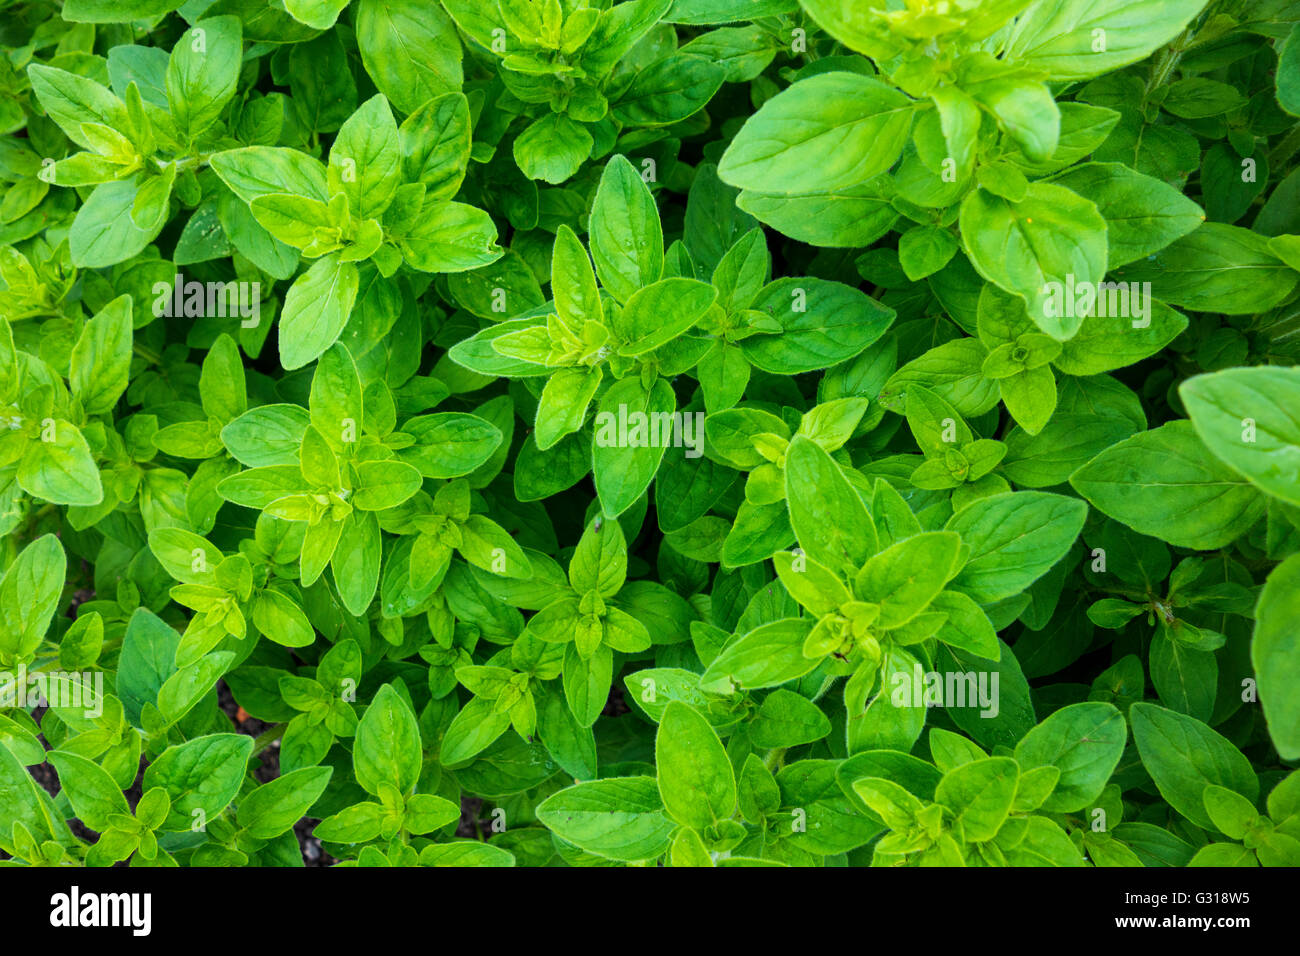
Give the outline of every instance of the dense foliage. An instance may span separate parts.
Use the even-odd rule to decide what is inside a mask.
[[[0,0],[0,568],[0,848],[13,865],[300,865],[319,848],[345,865],[1300,865],[1300,497],[1300,2],[1280,0],[392,0]]]

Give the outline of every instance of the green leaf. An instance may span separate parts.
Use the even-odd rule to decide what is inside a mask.
[[[318,160],[300,151],[282,147],[252,146],[215,153],[210,160],[211,167],[228,187],[247,205],[259,196],[286,193],[328,203],[329,197],[326,167]]]
[[[297,464],[299,446],[303,444],[303,434],[312,420],[305,408],[294,405],[264,405],[248,410],[221,429],[221,442],[237,461],[253,469],[274,464]]]
[[[1265,311],[1287,298],[1294,289],[1300,276],[1271,250],[1267,238],[1244,228],[1216,223],[1203,223],[1200,227],[1157,252],[1118,271],[1114,278],[1127,283],[1150,283],[1161,290],[1161,298],[1170,304],[1192,310],[1245,316]]]
[[[362,218],[376,218],[387,208],[401,179],[398,129],[387,99],[381,93],[364,102],[341,127],[331,147],[328,170],[328,181],[332,192],[340,192],[347,197],[349,208],[353,215]]]
[[[831,571],[815,561],[786,551],[778,551],[773,556],[773,561],[780,579],[790,596],[816,616],[836,612],[843,605],[853,599],[843,582]]]
[[[827,856],[850,851],[866,845],[879,831],[879,823],[859,812],[855,801],[840,785],[838,775],[844,763],[837,760],[804,759],[787,764],[776,775],[782,805],[788,810],[776,816],[776,831],[785,830],[791,845],[810,853]],[[796,808],[804,810],[804,814],[796,815],[791,811]],[[801,822],[807,826],[796,827],[796,822]]]
[[[1087,515],[1087,506],[1079,500],[1043,492],[1023,491],[991,495],[976,500],[952,516],[945,526],[945,530],[957,532],[971,551],[968,560],[952,585],[984,605],[1018,594],[1043,575],[1064,556],[1082,528]]]
[[[740,506],[732,530],[724,541],[722,559],[723,566],[729,568],[738,567],[764,560],[783,548],[787,547],[795,542],[784,503],[778,502],[767,505],[754,505],[745,500]]]
[[[1055,409],[1057,398],[1055,377],[1047,365],[1013,374],[998,380],[1001,397],[1008,410],[1019,426],[1031,435],[1039,433],[1049,421]]]
[[[1188,327],[1188,318],[1159,301],[1134,295],[1128,286],[1120,284],[1116,292],[1118,308],[1107,307],[1107,315],[1092,314],[1085,318],[1075,336],[1063,345],[1061,354],[1052,360],[1056,367],[1070,375],[1089,376],[1128,366],[1156,354],[1178,337]],[[1125,300],[1147,310],[1145,315],[1137,316],[1132,309],[1124,306]]]
[[[516,862],[515,857],[509,852],[497,846],[470,840],[454,840],[448,843],[428,845],[420,853],[419,858],[421,866],[436,867],[513,867]]]
[[[663,236],[658,210],[648,187],[625,156],[616,155],[606,164],[597,189],[590,220],[590,243],[592,259],[602,286],[620,302],[627,302],[637,290],[658,280],[664,271]]]
[[[333,767],[307,767],[290,772],[256,788],[240,801],[236,818],[239,826],[255,839],[269,840],[291,829],[311,808],[323,794],[333,772]]]
[[[1015,758],[1023,772],[1039,767],[1054,767],[1061,773],[1055,785],[1040,807],[1055,812],[1073,812],[1084,809],[1097,800],[1120,760],[1127,738],[1127,731],[1123,716],[1112,704],[1099,702],[1086,702],[1066,706],[1055,712],[1028,732],[1015,747]]]
[[[878,668],[873,668],[868,664],[861,666],[843,689],[847,713],[846,728],[847,751],[851,754],[881,749],[908,752],[922,732],[928,715],[921,696],[908,694],[922,670],[921,662],[905,647],[895,643],[884,653]],[[879,691],[870,697],[871,685],[878,677]]]
[[[374,514],[354,510],[340,525],[337,543],[330,556],[330,564],[344,607],[353,614],[359,616],[368,608],[376,592],[380,578],[382,541],[378,522]]]
[[[410,707],[389,683],[380,688],[358,724],[353,751],[353,761],[357,781],[368,794],[379,795],[382,784],[394,786],[402,793],[409,791],[419,777],[423,760],[419,728]]]
[[[539,804],[536,811],[538,819],[559,838],[600,857],[627,862],[655,859],[667,850],[670,836],[677,826],[662,812],[664,807],[655,778],[644,776],[629,776],[578,784],[553,794]]]
[[[1205,214],[1199,206],[1167,183],[1118,163],[1082,163],[1052,178],[1052,182],[1065,187],[1094,203],[1106,221],[1108,250],[1107,265],[1111,270],[1154,253],[1198,228],[1205,219]]]
[[[869,809],[892,829],[902,830],[911,826],[917,815],[925,806],[906,788],[888,779],[875,777],[862,777],[852,783],[853,791],[866,805]]]
[[[895,312],[861,292],[843,284],[815,278],[785,278],[770,283],[760,292],[751,306],[752,310],[767,314],[781,332],[749,336],[740,343],[746,359],[757,368],[774,374],[789,375],[826,368],[852,358],[882,337],[895,317]]]
[[[1083,79],[1117,69],[1142,59],[1162,45],[1171,41],[1205,5],[1198,0],[1077,0],[1066,4],[1037,3],[1018,21],[1006,52],[1008,58],[1033,68],[1046,70],[1054,80]],[[1097,30],[1104,30],[1105,44],[1099,51]]]
[[[947,772],[936,788],[935,801],[952,811],[964,840],[972,842],[984,842],[992,839],[1006,820],[1016,793],[1019,771],[1016,761],[1005,757],[991,757],[965,763]]]
[[[201,371],[199,387],[203,410],[210,416],[222,422],[228,422],[243,414],[247,409],[245,377],[243,362],[238,346],[230,336],[224,333],[216,339],[204,360]]]
[[[594,141],[588,129],[563,114],[549,114],[530,124],[514,141],[513,154],[520,169],[529,179],[542,181],[553,185],[562,183],[570,179],[590,156]]]
[[[428,794],[416,794],[408,800],[404,825],[415,834],[430,833],[460,819],[461,813],[460,805],[444,798]]]
[[[1300,423],[1292,412],[1300,398],[1300,369],[1259,367],[1229,369],[1189,378],[1178,389],[1199,437],[1213,454],[1264,492],[1294,504],[1300,504]]]
[[[403,121],[398,131],[402,179],[409,183],[423,183],[426,187],[426,196],[447,200],[454,196],[465,176],[470,159],[471,133],[468,101],[462,93],[446,93],[427,102]]]
[[[858,186],[892,166],[902,151],[912,124],[913,104],[906,96],[875,78],[855,73],[829,72],[804,79],[768,100],[744,125],[719,162],[718,176],[732,186],[767,193],[795,194],[816,190],[834,191]]]
[[[562,676],[565,698],[579,726],[586,729],[595,724],[605,707],[608,700],[613,678],[613,652],[608,644],[599,644],[589,658],[583,658],[579,653],[575,644],[566,646]]]
[[[665,57],[637,72],[633,81],[612,106],[613,117],[625,125],[641,127],[667,126],[684,121],[702,109],[718,91],[727,77],[725,68],[711,59],[687,50],[681,50]]]
[[[987,614],[974,599],[961,591],[945,590],[935,597],[929,607],[929,611],[946,614],[947,618],[934,636],[943,643],[981,658],[998,661],[1000,653],[996,632]]]
[[[72,350],[70,382],[73,394],[79,399],[87,415],[108,413],[128,386],[133,333],[132,300],[129,295],[122,295],[112,300],[87,322]]]
[[[674,339],[695,325],[712,306],[718,294],[713,286],[693,279],[667,278],[646,286],[630,296],[623,308],[610,323],[611,329],[621,342],[617,349],[619,355],[637,355],[654,350]]]
[[[667,814],[684,825],[702,830],[730,817],[735,812],[736,798],[735,776],[723,745],[706,719],[686,704],[673,700],[665,709],[655,740],[655,758],[659,790]]]
[[[1300,80],[1296,80],[1300,72],[1300,30],[1293,24],[1292,29],[1278,51],[1278,64],[1276,74],[1276,98],[1279,105],[1293,116],[1300,116]]]
[[[338,339],[350,317],[359,287],[359,277],[356,263],[340,261],[336,256],[328,256],[319,260],[293,283],[286,296],[279,323],[281,364],[287,369],[301,368],[321,355]]]
[[[196,823],[206,826],[235,798],[243,780],[253,744],[252,738],[241,734],[219,733],[199,737],[167,749],[146,768],[144,776],[144,790],[162,787],[170,798],[171,804],[169,813],[161,828],[170,831],[187,831]]]
[[[885,173],[859,185],[839,190],[814,189],[792,194],[745,189],[735,202],[738,208],[793,239],[818,247],[859,248],[869,245],[889,231],[899,217],[891,202],[896,190],[893,180]]]
[[[1231,838],[1240,840],[1244,837],[1251,826],[1257,822],[1259,815],[1252,802],[1236,792],[1217,785],[1212,785],[1205,788],[1203,799],[1207,812],[1215,827]]]
[[[965,250],[977,271],[1002,289],[1025,299],[1030,317],[1040,329],[1062,342],[1071,339],[1083,321],[1083,315],[1063,314],[1057,307],[1052,293],[1080,285],[1094,285],[1102,280],[1107,270],[1107,225],[1093,203],[1064,187],[1046,183],[1032,183],[1020,202],[1011,202],[980,188],[969,194],[961,205],[960,226]]]
[[[68,234],[68,240],[74,264],[84,268],[102,268],[120,263],[139,255],[156,236],[163,223],[148,229],[137,226],[131,216],[138,190],[134,180],[125,179],[98,185],[78,211]]]
[[[124,103],[105,87],[91,79],[64,70],[33,62],[27,69],[32,89],[46,113],[74,142],[87,149],[92,149],[93,145],[82,128],[83,124],[100,124],[116,131],[131,128]]]
[[[422,486],[422,477],[419,471],[411,465],[400,461],[368,461],[359,463],[356,467],[358,482],[351,502],[355,508],[368,511],[377,511],[395,507],[411,498]]]
[[[181,637],[173,628],[147,609],[140,608],[135,610],[128,621],[118,664],[117,692],[128,720],[136,727],[141,727],[141,712],[145,704],[156,704],[159,692],[165,681],[176,672],[176,654]]]
[[[1300,611],[1300,556],[1293,555],[1269,573],[1256,605],[1254,634],[1251,645],[1251,661],[1256,677],[1270,736],[1282,759],[1290,760],[1300,753],[1300,711],[1292,691],[1300,671],[1300,655],[1297,651],[1295,622]]]
[[[164,681],[157,694],[157,708],[168,724],[174,724],[187,714],[199,701],[213,689],[220,678],[230,668],[235,656],[232,652],[213,652],[178,670]]]
[[[191,141],[215,122],[235,93],[242,57],[242,24],[237,16],[216,16],[193,22],[191,28],[182,34],[171,54],[165,80],[168,103],[179,133]]]
[[[1036,435],[1031,435],[1019,428],[1012,430],[1006,437],[1007,454],[1000,467],[1002,474],[1018,485],[1029,488],[1042,488],[1063,484],[1075,470],[1103,451],[1133,434],[1135,430],[1133,424],[1119,419],[1058,414]]]
[[[1162,702],[1171,709],[1202,720],[1209,720],[1213,715],[1218,679],[1218,666],[1213,654],[1187,645],[1173,636],[1168,628],[1162,626],[1151,642],[1149,664],[1153,686]]]
[[[0,661],[9,666],[29,660],[45,636],[61,597],[66,574],[66,558],[59,537],[47,533],[24,547],[0,578]]]
[[[1038,867],[1051,866],[1086,866],[1078,849],[1060,826],[1045,816],[1033,815],[1028,818],[1023,837],[1005,854],[1009,865]]]
[[[585,530],[575,549],[570,562],[568,574],[571,585],[579,595],[594,591],[605,597],[613,597],[622,587],[627,576],[628,550],[620,522],[597,517]]]
[[[899,261],[904,272],[911,281],[918,281],[942,269],[952,258],[958,247],[958,240],[950,231],[934,226],[916,226],[903,233],[899,241]]]
[[[538,736],[550,754],[565,772],[579,780],[592,778],[597,775],[597,753],[594,735],[590,729],[581,727],[572,714],[563,698],[557,694],[546,694],[538,711]]]
[[[646,492],[658,469],[667,448],[674,440],[671,427],[665,428],[663,422],[671,423],[675,407],[675,395],[667,382],[657,377],[648,389],[639,377],[629,377],[613,385],[601,399],[596,416],[596,432],[592,458],[595,485],[604,513],[611,518],[623,513]]]
[[[878,604],[881,608],[877,623],[882,630],[896,628],[912,620],[929,606],[953,574],[963,538],[949,532],[927,532],[898,541],[868,559],[856,576],[855,588],[860,598]]]
[[[154,19],[172,11],[183,4],[177,0],[65,0],[61,12],[63,19],[75,23],[125,23],[135,20]]]
[[[402,112],[413,113],[434,97],[459,90],[463,81],[461,44],[452,21],[440,7],[427,5],[415,0],[358,0],[355,20],[357,43],[365,69],[380,91]]]
[[[467,204],[426,197],[415,227],[399,240],[399,247],[408,264],[423,272],[459,272],[479,268],[494,262],[504,253],[497,245],[497,227],[484,210]]]
[[[440,753],[440,761],[449,766],[454,766],[469,761],[486,749],[510,728],[510,714],[497,712],[495,697],[476,697],[463,707],[453,719],[444,736]]]
[[[792,691],[781,688],[774,691],[765,697],[748,728],[750,738],[756,746],[764,748],[787,748],[810,743],[822,739],[831,732],[831,722],[815,703]]]
[[[252,607],[252,620],[258,631],[276,643],[288,647],[309,647],[315,640],[315,632],[306,615],[294,600],[281,591],[268,588],[257,597]]]
[[[562,368],[548,379],[538,402],[535,438],[538,449],[544,451],[553,447],[565,437],[581,430],[585,422],[588,409],[604,377],[602,369],[598,366],[594,368]]]
[[[399,458],[414,466],[427,478],[453,478],[469,474],[490,458],[504,439],[502,433],[488,421],[477,416],[459,413],[435,413],[410,419],[403,426],[403,431],[415,437],[416,443],[400,451]]]
[[[996,118],[999,127],[1024,156],[1032,162],[1040,163],[1049,160],[1056,151],[1060,135],[1060,112],[1049,89],[1042,83],[1036,73],[996,59],[989,54],[976,53],[964,59],[959,70],[960,89]],[[981,184],[990,185],[993,177],[1006,177],[1013,193],[1019,193],[1020,179],[1007,171],[982,167],[978,170]]]
[[[323,353],[313,373],[308,401],[310,408],[310,421],[318,437],[337,453],[346,453],[358,443],[356,439],[344,440],[360,428],[364,420],[364,402],[361,382],[352,355],[344,345],[336,342]]]
[[[787,451],[785,475],[786,498],[790,509],[790,523],[801,546],[810,558],[833,570],[849,565],[858,568],[878,549],[876,532],[867,509],[858,493],[829,454],[814,442],[803,436],[795,436]]]
[[[1137,434],[1105,450],[1070,476],[1070,484],[1098,510],[1136,530],[1178,546],[1209,550],[1227,545],[1250,528],[1264,514],[1264,500],[1258,491],[1235,471],[1218,461],[1199,439],[1191,422],[1177,421]]]
[[[963,648],[941,647],[937,656],[938,671],[944,673],[955,671],[972,675],[982,680],[987,679],[988,695],[981,698],[980,684],[975,685],[974,694],[967,689],[965,706],[946,706],[947,714],[964,733],[989,750],[999,745],[1012,746],[1032,728],[1036,720],[1028,683],[1014,652],[998,640],[999,653],[997,658],[977,657]]]
[[[701,686],[708,689],[718,686],[728,687],[732,683],[749,690],[778,686],[813,671],[819,662],[803,656],[803,645],[814,622],[801,618],[790,618],[763,624],[729,642],[708,667],[701,679]]]
[[[1216,785],[1234,791],[1253,802],[1258,795],[1258,780],[1249,762],[1231,742],[1198,720],[1146,702],[1138,702],[1130,708],[1134,739],[1143,763],[1165,800],[1177,811],[1201,828],[1213,829],[1214,825],[1204,808],[1203,795],[1207,786]]]
[[[5,747],[0,747],[0,792],[4,798],[0,803],[0,847],[12,855],[16,849],[12,837],[19,824],[35,837],[42,840],[53,836],[55,826],[52,808],[48,808],[42,798],[43,793],[27,768]]]
[[[60,789],[68,798],[77,817],[89,827],[102,832],[112,827],[111,817],[116,814],[130,814],[130,809],[122,792],[112,777],[97,764],[77,754],[51,751],[48,760],[58,773]]]
[[[662,22],[679,24],[700,25],[724,24],[747,19],[793,13],[798,7],[797,0],[673,0]]]
[[[328,29],[334,25],[340,13],[347,5],[350,0],[285,0],[285,10],[298,21],[317,29]]]

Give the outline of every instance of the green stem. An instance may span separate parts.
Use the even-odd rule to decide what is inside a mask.
[[[1269,154],[1269,168],[1276,171],[1280,171],[1295,155],[1300,149],[1300,125],[1290,131],[1273,149]]]
[[[263,732],[255,738],[252,756],[256,756],[265,750],[273,743],[281,738],[287,730],[287,724],[279,724]]]
[[[787,748],[774,748],[767,753],[763,759],[765,767],[774,774],[781,766]]]
[[[153,364],[157,365],[161,365],[162,359],[160,354],[137,342],[133,344],[133,352]]]
[[[1147,84],[1144,99],[1166,83],[1189,46],[1194,33],[1193,29],[1190,25],[1162,51],[1160,59],[1157,63]]]
[[[815,703],[825,696],[836,683],[839,678],[833,677],[826,677],[811,701]]]

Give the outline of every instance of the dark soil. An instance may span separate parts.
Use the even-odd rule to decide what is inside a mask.
[[[456,832],[456,837],[482,840],[484,838],[479,817],[483,806],[483,800],[474,796],[463,795],[461,801],[462,813]]]
[[[631,709],[624,699],[622,687],[615,683],[611,688],[610,695],[602,712],[603,716],[615,717],[630,713]]]

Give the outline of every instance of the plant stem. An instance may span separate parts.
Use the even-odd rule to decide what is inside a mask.
[[[1295,155],[1300,149],[1300,125],[1290,131],[1273,149],[1268,156],[1270,170],[1281,170]]]
[[[763,758],[765,767],[774,774],[781,765],[787,748],[774,748],[767,753]]]
[[[256,756],[265,750],[273,743],[281,738],[284,734],[287,728],[287,724],[279,724],[267,730],[255,738],[252,756]]]
[[[1150,95],[1154,90],[1164,85],[1178,64],[1189,45],[1194,32],[1191,24],[1163,50],[1145,90],[1144,99]]]

